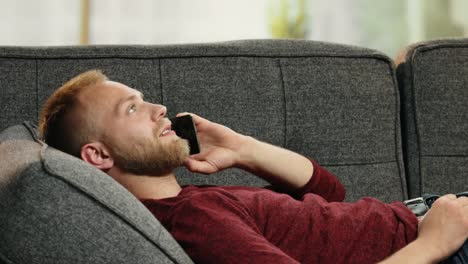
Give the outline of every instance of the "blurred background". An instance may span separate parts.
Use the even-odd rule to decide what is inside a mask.
[[[39,0],[0,0],[0,45],[43,46],[69,45],[120,44],[161,44],[194,43],[244,39],[289,38],[309,39],[362,46],[379,50],[394,58],[399,50],[412,42],[449,37],[466,37],[468,33],[468,1],[460,0],[312,0]]]

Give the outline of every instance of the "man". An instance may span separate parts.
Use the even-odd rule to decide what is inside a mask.
[[[190,156],[187,142],[176,135],[172,130],[164,106],[145,102],[141,93],[123,84],[111,81],[98,70],[83,73],[64,84],[46,102],[40,116],[40,133],[48,144],[82,159],[111,176],[143,202],[170,232],[196,263],[374,263],[381,260],[385,263],[435,263],[449,256],[459,248],[468,237],[468,198],[449,195],[439,198],[421,221],[402,203],[385,204],[375,199],[365,198],[355,203],[343,203],[345,190],[336,178],[316,163],[296,153],[258,141],[253,138],[239,134],[226,127],[192,114],[199,134],[202,153]],[[193,172],[209,174],[233,167],[244,169],[270,182],[276,192],[261,188],[245,187],[187,186],[182,188],[177,182],[172,170],[183,165]]]

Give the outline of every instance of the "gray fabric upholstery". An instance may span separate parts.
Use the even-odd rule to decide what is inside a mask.
[[[292,149],[317,160],[336,173],[348,189],[347,201],[351,201],[363,196],[374,196],[386,201],[406,199],[406,187],[401,153],[398,92],[396,88],[391,60],[379,52],[356,47],[309,41],[277,40],[257,40],[253,41],[238,41],[208,44],[153,46],[121,46],[30,48],[0,48],[0,61],[3,66],[2,85],[13,91],[24,88],[31,98],[22,105],[14,105],[2,96],[0,100],[8,117],[0,123],[1,128],[16,124],[26,117],[36,121],[39,106],[62,83],[80,72],[93,68],[101,68],[114,80],[122,82],[143,92],[148,100],[166,105],[170,117],[181,111],[194,112],[239,131],[276,145]],[[182,184],[219,184],[264,186],[265,182],[242,171],[234,169],[210,176],[193,175],[180,168],[177,173]],[[26,67],[25,72],[35,72],[30,76],[21,76],[22,80],[18,80],[17,67]],[[369,186],[383,186],[379,189],[354,184],[354,182],[367,182]],[[395,184],[385,187],[386,181]],[[19,116],[14,113],[19,111],[25,114]],[[27,85],[24,79],[33,80]]]
[[[397,69],[402,97],[402,113],[405,156],[410,195],[415,198],[423,193],[433,193],[440,194],[464,191],[468,190],[468,38],[456,40],[443,40],[418,43],[408,48],[403,52]]]
[[[36,61],[27,59],[19,59],[4,57],[0,54],[0,112],[2,113],[0,116],[0,131],[1,131],[8,127],[19,124],[26,120],[36,120],[38,115],[38,108],[36,84]]]
[[[38,134],[37,127],[35,124],[28,121],[24,121],[22,125],[16,125],[8,128],[3,131],[0,131],[0,143],[1,143],[8,140],[38,140],[39,138]]]
[[[36,122],[40,106],[50,94],[64,82],[79,73],[92,68],[102,69],[112,79],[126,84],[143,92],[146,100],[167,105],[169,118],[182,111],[193,112],[269,143],[288,148],[313,158],[336,174],[347,188],[347,201],[353,201],[364,196],[373,196],[385,201],[404,200],[407,195],[401,148],[399,98],[392,60],[376,51],[357,47],[301,40],[255,40],[216,43],[156,46],[98,46],[76,47],[0,47],[0,131],[28,119]],[[0,240],[0,260],[24,264],[35,257],[51,262],[71,262],[186,263],[190,261],[168,234],[140,203],[106,175],[67,155],[26,140],[20,127],[13,127],[0,134],[1,173],[2,196],[7,198],[0,200],[0,234],[6,238]],[[194,175],[181,168],[176,171],[181,184],[211,184],[264,186],[266,182],[235,168],[212,176]],[[24,253],[24,248],[32,249]]]
[[[0,201],[0,260],[8,263],[191,263],[191,261],[176,242],[144,206],[126,190],[107,175],[79,160],[26,137],[19,139],[15,135],[26,135],[29,131],[22,125],[6,130],[0,134],[0,138],[7,139],[0,142]]]

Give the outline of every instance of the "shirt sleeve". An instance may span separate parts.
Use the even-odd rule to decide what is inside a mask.
[[[326,200],[330,202],[340,202],[344,201],[345,196],[346,192],[345,188],[335,175],[334,175],[314,161],[310,159],[313,165],[314,170],[311,178],[308,183],[301,188],[290,194],[297,199],[302,199],[305,194],[310,193],[316,194],[322,197]]]
[[[195,263],[276,263],[280,264],[285,263],[300,263],[269,242],[256,228],[247,210],[238,207],[225,200],[222,197],[206,195],[203,199],[194,198],[179,210],[178,217],[167,228]]]

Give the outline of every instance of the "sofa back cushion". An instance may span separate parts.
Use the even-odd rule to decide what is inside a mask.
[[[64,82],[79,73],[92,68],[102,68],[110,78],[142,91],[147,100],[166,105],[170,117],[181,111],[194,112],[209,119],[226,125],[241,133],[253,136],[261,140],[299,152],[316,160],[337,175],[347,188],[347,200],[352,201],[364,196],[374,196],[386,201],[406,199],[406,187],[401,152],[398,91],[391,59],[373,50],[334,44],[299,40],[253,40],[217,43],[158,46],[118,46],[34,48],[0,48],[0,87],[6,90],[7,97],[0,97],[0,105],[4,105],[6,115],[0,117],[0,127],[19,122],[25,118],[36,118],[40,106],[48,96]],[[186,169],[178,169],[177,174],[182,184],[204,184],[264,186],[265,182],[242,171],[233,169],[211,176],[190,174]]]
[[[37,140],[32,126],[27,124],[11,127],[0,134],[0,262],[7,263],[192,263],[175,241],[145,207],[126,190],[107,175],[78,159],[51,148]]]
[[[468,39],[460,39],[458,40],[442,40],[417,43],[401,53],[397,70],[401,90],[403,111],[402,112],[404,145],[406,146],[405,155],[410,195],[416,197],[424,193],[433,193],[440,194],[466,191],[468,187]]]

